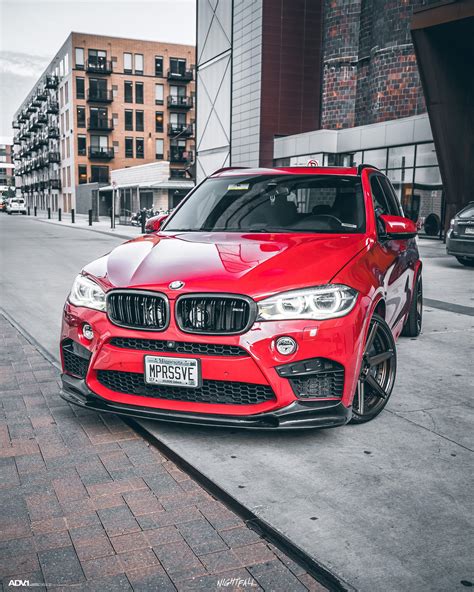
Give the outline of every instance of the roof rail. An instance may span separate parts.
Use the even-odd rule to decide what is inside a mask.
[[[357,170],[357,174],[360,175],[361,175],[363,169],[370,168],[377,170],[377,171],[381,170],[377,167],[373,165],[366,163],[367,164],[362,164],[358,165]]]
[[[223,167],[213,172],[210,176],[226,171],[231,170],[247,169],[251,167],[240,166],[234,167],[230,166],[228,167]]]

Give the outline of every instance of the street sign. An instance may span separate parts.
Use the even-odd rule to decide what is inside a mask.
[[[318,160],[312,159],[311,159],[307,162],[307,166],[310,167],[318,167],[320,166]]]

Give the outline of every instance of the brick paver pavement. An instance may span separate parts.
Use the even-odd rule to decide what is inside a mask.
[[[0,571],[5,591],[12,579],[46,584],[49,590],[145,591],[239,589],[288,591],[326,590],[298,565],[246,526],[245,522],[211,495],[116,416],[98,414],[72,407],[59,397],[59,373],[0,313]]]

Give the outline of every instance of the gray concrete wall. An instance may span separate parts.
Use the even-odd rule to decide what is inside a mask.
[[[260,127],[261,71],[262,55],[262,0],[256,0],[252,2],[245,0],[234,0],[233,37],[232,64],[232,109],[231,132],[231,166],[259,166]]]

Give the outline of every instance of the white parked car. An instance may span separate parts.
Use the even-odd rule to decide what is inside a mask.
[[[13,213],[18,213],[23,215],[27,215],[27,210],[26,205],[24,199],[20,198],[12,198],[8,200],[6,208],[6,212],[10,215]]]

